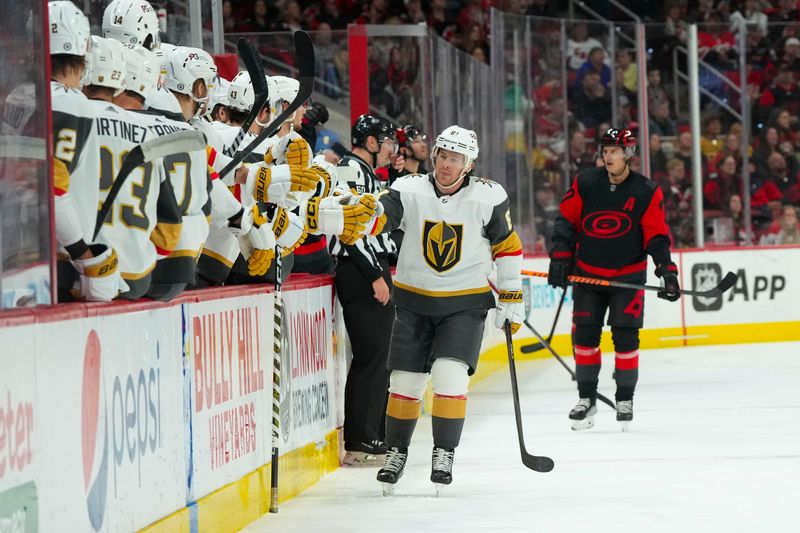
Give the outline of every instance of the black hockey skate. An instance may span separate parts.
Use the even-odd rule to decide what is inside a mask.
[[[345,449],[346,451],[343,463],[348,466],[362,467],[370,467],[379,466],[383,460],[383,456],[387,453],[387,449],[384,443],[380,441],[375,440],[367,442],[345,442]]]
[[[402,477],[407,459],[408,455],[408,448],[403,448],[393,447],[388,450],[384,466],[378,472],[377,479],[382,485],[383,495],[388,496],[394,493],[394,487],[398,480]]]
[[[573,421],[571,429],[577,431],[594,428],[594,416],[597,411],[595,398],[580,398],[578,404],[570,411],[569,418]]]
[[[454,457],[454,449],[446,449],[434,446],[432,454],[432,469],[430,479],[435,484],[437,497],[443,487],[452,483],[452,469]]]
[[[633,420],[632,400],[625,400],[621,401],[616,401],[616,418],[618,422],[620,422],[623,433],[628,431],[629,422]]]

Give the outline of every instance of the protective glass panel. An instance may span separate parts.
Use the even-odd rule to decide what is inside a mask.
[[[25,9],[8,9],[0,23],[0,73],[0,104],[2,108],[2,123],[0,127],[0,308],[22,307],[51,302],[50,286],[51,232],[49,213],[51,202],[47,141],[50,134],[47,125],[47,93],[49,86],[44,67],[46,60],[43,33],[43,3],[29,3]]]

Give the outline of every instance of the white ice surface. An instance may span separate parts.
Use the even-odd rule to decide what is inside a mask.
[[[438,499],[429,478],[432,441],[430,417],[423,417],[418,424],[410,451],[409,463],[393,497],[382,497],[375,469],[341,468],[291,501],[283,503],[277,515],[269,515],[247,527],[247,532],[331,532],[400,533],[485,531],[490,532],[752,532],[800,532],[800,343],[773,343],[652,350],[644,350],[640,358],[640,375],[630,432],[622,434],[611,409],[599,402],[595,429],[582,432],[570,431],[567,413],[578,397],[566,371],[551,359],[518,362],[525,440],[530,453],[553,457],[556,467],[546,475],[528,470],[520,463],[508,372],[500,369],[470,392],[464,435],[456,452],[453,484]],[[599,391],[613,399],[612,356],[604,358]]]

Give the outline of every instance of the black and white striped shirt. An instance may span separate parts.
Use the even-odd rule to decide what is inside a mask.
[[[361,269],[367,276],[372,281],[381,275],[382,269],[378,261],[379,256],[385,256],[396,251],[396,246],[389,235],[382,234],[377,236],[368,236],[358,241],[353,245],[344,245],[335,237],[331,237],[330,248],[331,255],[342,257],[348,257],[357,262]],[[338,188],[348,188],[358,195],[368,193],[376,195],[384,188],[369,164],[355,154],[350,153],[344,156],[339,164],[338,173]]]

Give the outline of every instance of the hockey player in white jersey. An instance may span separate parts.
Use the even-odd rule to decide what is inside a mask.
[[[104,12],[102,24],[103,37],[113,39],[125,44],[140,45],[151,51],[159,48],[160,44],[158,17],[151,5],[145,0],[112,0],[107,6]]]
[[[99,152],[92,107],[80,89],[85,67],[90,34],[89,23],[85,15],[67,0],[49,2],[50,47],[52,80],[51,87],[54,156],[53,169],[56,240],[61,250],[58,263],[58,294],[61,301],[76,298],[95,301],[108,301],[129,289],[120,276],[117,253],[112,247],[93,240],[99,194],[98,185]]]
[[[370,232],[374,234],[401,228],[406,236],[399,255],[393,296],[396,307],[389,358],[391,372],[386,422],[386,443],[389,448],[385,464],[376,476],[388,494],[403,474],[410,442],[420,410],[420,402],[430,374],[434,394],[432,410],[433,447],[431,479],[438,487],[451,483],[454,452],[459,443],[464,421],[469,377],[476,369],[487,311],[496,305],[486,278],[496,265],[499,300],[496,307],[495,326],[502,327],[507,320],[515,333],[524,319],[520,273],[522,253],[520,240],[512,226],[508,198],[501,184],[471,174],[479,152],[476,133],[458,126],[451,126],[438,135],[432,155],[434,170],[429,174],[412,174],[398,178],[380,199],[384,211]]]
[[[194,285],[197,259],[207,237],[211,207],[209,193],[211,183],[205,150],[174,154],[163,158],[163,168],[173,189],[182,218],[181,231],[176,247],[168,256],[159,258],[152,273],[152,282],[147,294],[150,298],[169,301],[190,285]],[[140,116],[149,129],[152,138],[180,131],[192,131],[191,126],[184,121],[172,120],[155,111],[144,111],[145,98],[157,84],[160,76],[160,65],[155,54],[139,45],[124,45],[123,50],[126,72],[124,79],[125,90],[113,99],[114,103]]]
[[[100,231],[99,239],[119,250],[121,275],[131,289],[120,297],[136,299],[146,294],[151,284],[152,272],[159,257],[167,257],[176,247],[181,229],[181,216],[173,190],[163,168],[163,161],[158,160],[138,166],[128,177],[126,185],[122,187]],[[100,146],[100,199],[104,200],[112,185],[125,154],[146,140],[150,135],[148,127],[150,120],[129,112],[112,103],[112,99],[122,93],[126,74],[123,47],[118,41],[92,36],[91,41],[91,73],[84,91],[92,102],[96,119],[95,128]]]

